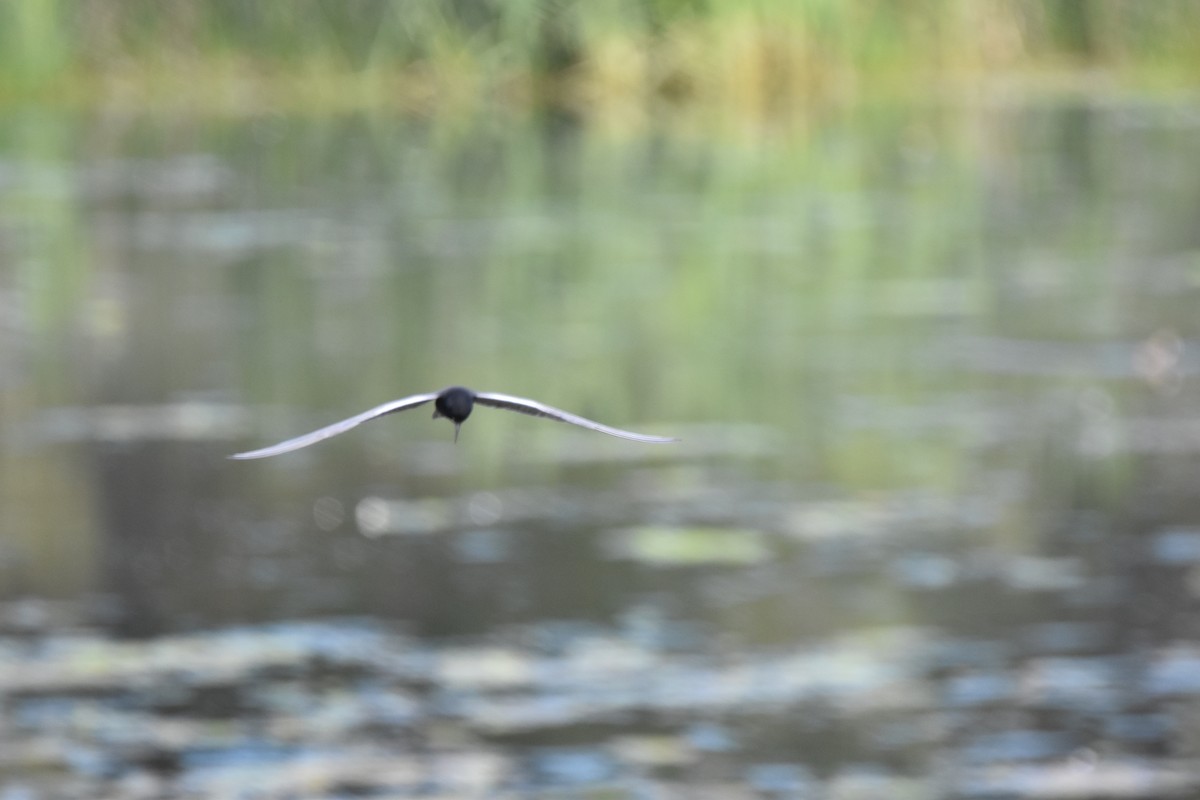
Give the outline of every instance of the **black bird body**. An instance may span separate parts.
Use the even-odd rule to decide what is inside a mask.
[[[444,417],[450,419],[456,426],[456,439],[458,426],[468,418],[472,412],[475,400],[475,394],[470,390],[460,386],[453,386],[441,391],[435,399],[435,410],[432,418]]]
[[[461,386],[452,386],[438,392],[414,395],[389,402],[325,427],[266,448],[235,454],[229,457],[235,459],[252,459],[274,456],[302,448],[347,431],[363,423],[383,416],[434,402],[433,418],[445,417],[455,424],[455,442],[461,425],[470,416],[476,404],[509,410],[528,415],[560,421],[621,438],[648,443],[666,443],[679,441],[673,438],[645,435],[611,427],[529,399],[496,393],[478,393]]]

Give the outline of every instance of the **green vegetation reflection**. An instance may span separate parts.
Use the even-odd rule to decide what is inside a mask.
[[[265,106],[298,109],[397,106],[446,109],[484,103],[565,105],[621,113],[649,102],[717,107],[744,117],[776,113],[798,100],[830,100],[986,86],[997,72],[1024,76],[1067,75],[1090,81],[1099,69],[1123,82],[1145,87],[1189,85],[1200,63],[1194,32],[1200,27],[1200,7],[1186,0],[1134,3],[1118,0],[969,3],[941,0],[896,3],[889,0],[487,0],[298,0],[262,2],[171,2],[74,3],[67,0],[15,0],[0,7],[0,103],[48,97],[73,104],[255,110]]]

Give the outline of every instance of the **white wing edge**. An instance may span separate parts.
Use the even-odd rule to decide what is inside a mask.
[[[420,406],[437,398],[438,393],[425,393],[391,401],[351,417],[319,429],[265,448],[229,455],[228,459],[245,460],[269,457],[285,453],[302,448],[347,431],[363,423],[384,415]]]
[[[487,406],[506,409],[520,413],[561,421],[621,438],[647,443],[666,443],[679,442],[677,438],[646,435],[612,427],[530,399],[496,393],[487,392],[475,394],[475,402]]]

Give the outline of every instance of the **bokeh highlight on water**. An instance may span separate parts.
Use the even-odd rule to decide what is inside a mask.
[[[670,127],[631,140],[563,117],[480,118],[454,125],[376,116],[231,120],[97,119],[31,112],[0,120],[0,421],[0,701],[0,790],[11,796],[321,796],[672,797],[943,796],[1190,797],[1200,784],[1194,746],[1199,678],[1200,511],[1194,490],[1200,437],[1196,392],[1198,141],[1194,108],[1125,100],[1061,99],[985,107],[865,108],[808,126],[704,140]],[[478,413],[455,446],[445,425],[407,414],[271,462],[229,463],[226,454],[302,432],[393,397],[455,383],[531,396],[619,425],[682,437],[672,449],[647,448],[512,415]]]

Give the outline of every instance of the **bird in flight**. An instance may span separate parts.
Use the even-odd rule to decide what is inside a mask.
[[[446,417],[455,424],[455,442],[461,425],[468,418],[477,404],[560,421],[621,438],[647,443],[667,443],[679,441],[673,438],[641,434],[611,427],[533,400],[498,393],[476,392],[461,386],[453,386],[437,392],[413,395],[386,403],[351,417],[311,432],[265,448],[229,455],[233,459],[252,459],[269,457],[293,451],[345,432],[367,421],[434,402],[433,418]]]

